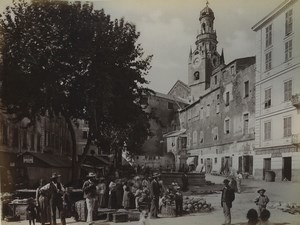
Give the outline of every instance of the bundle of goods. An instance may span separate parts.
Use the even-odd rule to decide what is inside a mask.
[[[271,205],[269,205],[269,208],[276,208],[282,210],[284,212],[286,212],[292,214],[300,214],[300,204],[298,203],[287,203],[277,202],[279,203],[275,203]]]
[[[86,221],[87,215],[87,210],[86,201],[84,200],[80,200],[75,203],[75,220],[78,221]]]
[[[208,204],[204,198],[192,198],[186,197],[183,202],[183,210],[188,213],[205,212],[209,212],[213,210],[213,208],[209,202]]]

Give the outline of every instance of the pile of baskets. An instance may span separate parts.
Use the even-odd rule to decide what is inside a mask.
[[[187,213],[205,212],[209,212],[213,210],[214,209],[210,203],[206,202],[207,201],[203,198],[192,198],[186,197],[183,202],[183,210]]]

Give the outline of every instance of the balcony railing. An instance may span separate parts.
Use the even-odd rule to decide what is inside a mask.
[[[292,144],[296,145],[300,144],[300,134],[293,134],[292,137]]]
[[[294,94],[296,95],[292,95],[291,101],[293,105],[294,106],[298,108],[300,105],[300,94]]]

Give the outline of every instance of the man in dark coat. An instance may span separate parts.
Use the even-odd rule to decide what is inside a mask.
[[[151,218],[158,218],[159,203],[160,189],[159,180],[160,174],[156,173],[154,173],[153,176],[153,180],[151,181],[150,188],[151,206],[150,210],[151,216]]]
[[[223,211],[225,218],[225,225],[230,225],[231,223],[231,214],[230,210],[232,206],[232,202],[234,201],[235,197],[234,191],[229,185],[230,181],[227,179],[226,179],[222,182],[224,183],[224,187],[222,190],[221,201],[221,205],[223,209]]]
[[[48,191],[50,197],[49,201],[50,205],[51,217],[51,225],[56,225],[56,207],[58,210],[60,215],[61,223],[62,225],[66,225],[66,222],[65,217],[63,211],[63,201],[62,197],[65,190],[63,186],[58,180],[59,177],[61,176],[56,173],[53,173],[51,179],[50,183],[49,183],[39,189],[42,191]]]

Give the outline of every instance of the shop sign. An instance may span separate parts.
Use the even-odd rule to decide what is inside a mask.
[[[23,158],[23,163],[33,164],[33,156],[29,155],[24,155]]]

